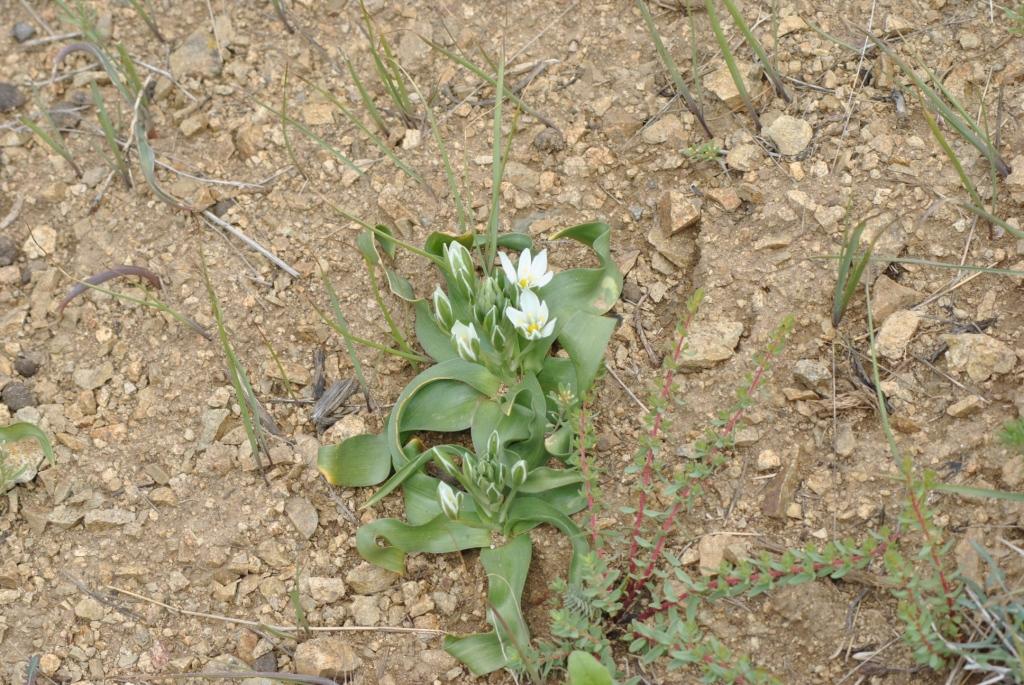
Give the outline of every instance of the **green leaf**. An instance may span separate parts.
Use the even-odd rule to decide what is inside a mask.
[[[461,381],[443,380],[426,386],[409,401],[402,419],[401,430],[405,431],[426,430],[440,432],[456,432],[470,428],[473,417],[485,396]]]
[[[541,524],[546,523],[555,527],[568,537],[573,550],[570,563],[568,580],[570,584],[581,582],[582,560],[590,550],[583,533],[562,509],[551,503],[549,493],[544,493],[543,498],[530,495],[520,495],[513,502],[509,510],[509,520],[513,522],[510,533],[517,534]]]
[[[51,444],[45,433],[35,425],[25,422],[19,422],[0,428],[0,443],[9,442],[14,442],[29,438],[34,439],[39,445],[48,461],[53,464],[55,460]]]
[[[397,573],[404,573],[404,561],[406,554],[422,552],[438,554],[488,546],[490,542],[490,531],[450,520],[442,514],[422,525],[411,525],[396,519],[380,519],[362,526],[357,533],[357,549],[363,558],[374,564]]]
[[[601,221],[571,227],[557,234],[554,239],[572,239],[587,245],[597,254],[600,264],[598,268],[589,269],[583,268],[567,270],[555,274],[551,282],[540,291],[553,316],[569,317],[575,311],[585,311],[595,314],[603,314],[610,310],[618,299],[622,288],[622,275],[610,255],[610,227]]]
[[[615,319],[580,311],[569,317],[558,336],[558,341],[568,353],[576,371],[577,379],[577,394],[584,394],[592,385],[601,365],[608,344],[617,324]]]
[[[613,685],[612,675],[608,671],[593,655],[578,650],[571,653],[568,660],[568,678],[567,685]]]
[[[496,632],[492,631],[487,633],[481,633],[462,636],[446,636],[443,644],[446,651],[468,667],[475,676],[481,676],[499,670],[506,666],[507,660],[500,641]]]
[[[394,463],[399,464],[405,463],[406,459],[402,449],[402,434],[405,430],[404,425],[404,415],[416,395],[433,383],[445,381],[459,381],[474,389],[484,397],[493,397],[501,386],[501,381],[481,365],[459,359],[451,359],[442,362],[422,372],[407,385],[398,398],[388,419],[386,430],[388,444]],[[404,468],[384,484],[364,506],[372,506],[400,485],[413,472]],[[419,430],[434,430],[429,427],[423,427]],[[443,417],[438,416],[439,423]]]
[[[420,300],[416,297],[411,283],[405,278],[392,269],[384,269],[389,288],[394,295],[410,303],[415,303]]]
[[[380,263],[380,258],[376,250],[373,233],[364,229],[358,235],[356,239],[356,246],[365,261],[370,265],[376,268]]]
[[[510,661],[506,656],[529,646],[530,637],[521,608],[521,597],[532,556],[532,544],[527,533],[511,538],[506,544],[499,547],[481,549],[480,560],[488,576],[489,621],[496,628],[492,633],[462,637],[449,636],[445,641],[445,649],[465,664],[477,677],[503,667]]]
[[[520,412],[520,426],[529,432],[526,438],[514,443],[508,443],[509,452],[515,455],[515,459],[525,459],[530,470],[544,463],[547,457],[543,448],[546,419],[547,404],[536,375],[528,374],[523,377],[522,383],[515,392],[516,402],[513,411],[518,407]]]
[[[581,473],[575,469],[555,469],[548,467],[540,467],[532,470],[524,484],[520,487],[519,492],[523,494],[536,494],[569,485],[581,483],[583,479]]]
[[[321,446],[318,451],[317,463],[318,469],[328,483],[336,486],[349,487],[360,487],[374,485],[383,482],[390,472],[392,462],[385,435],[368,435],[364,434],[351,437],[338,444]]]
[[[442,362],[453,359],[459,359],[458,354],[450,336],[446,335],[437,324],[430,309],[430,305],[424,300],[420,300],[415,305],[416,318],[415,327],[417,339],[420,345],[427,354],[437,362]]]

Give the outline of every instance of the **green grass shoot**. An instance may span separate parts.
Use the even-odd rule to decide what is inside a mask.
[[[262,456],[268,452],[264,428],[260,420],[262,409],[257,400],[246,371],[239,359],[225,324],[222,308],[208,273],[205,257],[201,250],[201,269],[212,312],[215,318],[218,337],[226,361],[229,378],[240,410],[240,415],[252,452],[253,459],[258,470],[263,471]]]
[[[505,98],[504,83],[504,52],[502,52],[497,65],[497,69],[492,138],[492,185],[490,213],[488,221],[487,245],[483,267],[489,274],[492,269],[497,250],[497,237],[499,226],[500,196],[500,187],[503,176],[502,135],[502,116],[503,102]]]
[[[838,327],[847,308],[859,284],[864,271],[870,261],[874,244],[883,232],[879,230],[873,237],[868,246],[861,252],[860,246],[861,238],[866,226],[866,220],[861,220],[844,238],[843,248],[840,256],[836,282],[833,295],[832,320],[833,327]]]
[[[989,140],[985,139],[975,123],[969,117],[965,117],[949,106],[943,97],[932,88],[883,40],[868,32],[867,37],[895,63],[903,73],[925,96],[934,110],[966,140],[985,156],[1002,178],[1009,175],[1010,169]]]
[[[25,116],[19,117],[19,121],[30,130],[48,147],[60,156],[67,161],[78,177],[83,175],[81,170],[70,151],[64,143],[62,138],[47,113],[43,111],[41,116],[49,121],[51,127],[53,132],[48,131],[38,124]]]
[[[656,50],[663,65],[669,73],[676,91],[683,100],[687,108],[695,117],[701,125],[709,139],[714,137],[706,121],[700,108],[682,78],[677,65],[665,46],[658,31],[646,2],[642,0],[635,0],[642,15]],[[695,84],[698,83],[696,63],[696,37],[691,20],[691,44],[694,46],[692,56],[694,67],[694,74]]]
[[[780,97],[788,103],[792,101],[788,93],[782,84],[782,80],[757,37],[753,34],[733,0],[721,0],[730,14],[736,26],[742,34],[747,44],[760,60],[766,74]]]
[[[705,6],[709,21],[724,60],[741,99],[752,119],[756,130],[760,130],[761,126],[758,113],[749,95],[743,78],[723,30],[714,5],[714,0],[705,0]]]
[[[90,89],[91,95],[111,158],[112,166],[122,179],[126,187],[131,187],[131,178],[123,152],[118,142],[117,135],[108,113],[102,96],[94,81],[90,81]]]

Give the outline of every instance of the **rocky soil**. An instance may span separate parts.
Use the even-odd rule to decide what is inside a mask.
[[[314,468],[318,446],[382,427],[383,415],[354,399],[343,419],[318,436],[306,405],[273,401],[311,396],[315,350],[324,350],[328,380],[353,376],[343,342],[316,314],[328,304],[318,269],[333,279],[352,329],[369,339],[389,341],[344,212],[386,224],[413,242],[456,225],[442,162],[427,127],[400,123],[374,75],[356,4],[339,0],[287,2],[297,33],[286,33],[269,3],[149,2],[166,43],[156,40],[128,3],[95,3],[100,31],[121,43],[154,80],[151,135],[166,192],[229,222],[289,264],[292,276],[213,224],[160,202],[137,173],[131,190],[112,174],[89,89],[95,82],[124,129],[130,120],[105,76],[78,52],[51,73],[66,27],[50,2],[0,4],[0,423],[32,421],[52,436],[58,459],[51,467],[28,442],[11,446],[11,459],[29,466],[19,484],[0,496],[0,682],[22,683],[34,654],[46,683],[156,682],[159,673],[246,668],[316,673],[355,683],[477,682],[441,648],[441,634],[485,628],[484,579],[474,555],[413,556],[403,578],[367,565],[355,551],[359,523],[402,512],[397,500],[362,509],[372,490],[330,488]],[[607,363],[623,384],[608,376],[597,396],[598,455],[614,505],[627,504],[623,473],[641,431],[645,390],[691,289],[705,288],[669,459],[686,459],[688,445],[731,398],[783,316],[796,315],[795,332],[738,439],[737,450],[671,546],[695,572],[711,572],[722,557],[866,535],[899,512],[902,494],[869,391],[857,375],[867,349],[865,299],[857,295],[838,332],[830,322],[835,263],[845,227],[865,217],[878,254],[1024,270],[1024,244],[957,207],[966,196],[907,88],[904,108],[891,95],[905,81],[890,59],[847,49],[811,30],[810,23],[859,48],[862,26],[899,41],[905,57],[920,55],[971,113],[983,112],[1014,172],[992,192],[985,160],[951,131],[945,133],[996,213],[1017,227],[1024,216],[1024,40],[996,7],[950,0],[778,4],[776,41],[771,3],[745,3],[744,11],[786,78],[793,103],[776,98],[744,47],[737,52],[762,116],[759,132],[744,111],[702,12],[694,14],[701,100],[721,156],[701,157],[702,127],[673,96],[639,13],[630,2],[366,3],[409,75],[429,95],[478,229],[486,219],[490,196],[491,94],[477,78],[431,50],[419,36],[462,50],[479,64],[505,46],[510,84],[532,75],[520,94],[535,112],[519,117],[502,191],[503,229],[527,232],[550,249],[555,269],[578,265],[584,252],[548,238],[562,228],[599,217],[613,225],[613,253],[627,278]],[[1021,278],[884,262],[868,269],[886,392],[901,449],[947,482],[1020,491],[1024,484],[1024,461],[997,441],[999,427],[1024,411]],[[864,582],[822,582],[707,611],[706,628],[791,684],[849,682],[942,683],[942,676],[912,670],[891,596]],[[150,293],[209,329],[214,323],[202,275],[203,259],[225,312],[233,344],[282,434],[270,443],[270,466],[256,467],[219,347],[164,313],[94,291],[58,307],[75,280],[127,263],[157,272],[164,288]],[[1022,545],[1021,505],[935,495],[936,522],[952,537],[961,571],[977,579],[986,569],[971,542],[981,543],[1019,582],[1022,560],[1002,541]],[[427,180],[431,193],[404,174],[309,84],[321,85],[361,112],[345,57],[365,76],[391,127],[390,145]],[[559,537],[541,530],[525,598],[538,635],[566,551]],[[387,407],[413,373],[406,365],[364,348],[359,354],[377,405]],[[691,20],[674,2],[651,3],[658,25],[686,77],[690,73]],[[82,175],[17,121],[44,111],[60,129]],[[290,115],[358,162],[358,174],[291,128],[287,140],[274,112],[287,96]],[[425,294],[435,285],[414,256],[398,255],[397,266]],[[121,278],[106,285],[135,299],[147,296],[139,279]],[[295,626],[297,601],[314,632],[284,634],[272,626]],[[390,299],[400,325],[411,330],[411,314]],[[850,655],[885,647],[868,665]],[[656,682],[689,682],[690,675],[673,674]]]

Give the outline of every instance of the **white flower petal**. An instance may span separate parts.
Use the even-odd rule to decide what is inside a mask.
[[[541,304],[537,295],[530,290],[524,290],[521,295],[519,305],[524,314],[532,318],[532,315],[540,308]]]
[[[534,258],[531,264],[531,279],[534,284],[538,283],[544,276],[547,270],[547,252],[545,248]]]
[[[540,332],[539,338],[546,338],[552,334],[554,329],[555,324],[558,318],[550,320],[547,324]]]
[[[552,279],[554,274],[552,272],[548,272],[535,281],[534,286],[538,288],[542,287],[548,284]]]
[[[527,317],[523,312],[512,307],[508,306],[505,311],[506,316],[513,325],[518,328],[525,329],[529,323]]]
[[[501,265],[507,279],[513,284],[517,283],[517,276],[515,267],[512,263],[507,254],[503,252],[499,252],[498,254]]]
[[[529,286],[531,273],[530,268],[532,260],[530,249],[528,248],[521,253],[518,265],[518,284],[524,288]]]

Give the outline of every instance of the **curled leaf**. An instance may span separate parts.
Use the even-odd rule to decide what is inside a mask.
[[[162,288],[161,278],[154,272],[144,267],[125,265],[121,265],[104,271],[87,278],[73,286],[69,292],[61,302],[58,308],[58,313],[62,312],[70,301],[93,286],[99,285],[115,278],[123,276],[135,276],[145,279],[156,289]]]
[[[51,444],[48,438],[44,432],[34,425],[26,422],[18,422],[0,429],[0,443],[17,441],[28,438],[34,439],[40,446],[45,456],[50,463],[54,463],[54,456]]]

